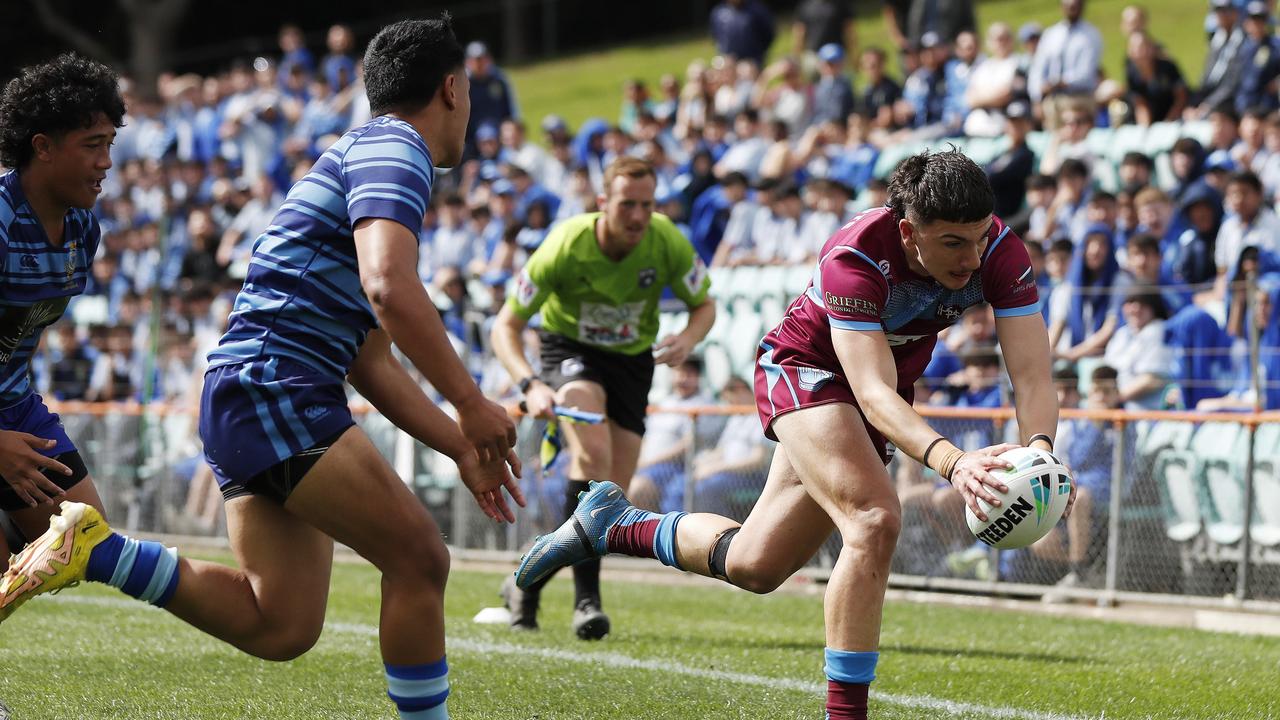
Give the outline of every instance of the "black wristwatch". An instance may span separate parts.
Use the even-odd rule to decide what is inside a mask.
[[[533,375],[529,375],[519,381],[517,386],[521,394],[526,394],[529,388],[534,381],[538,380],[537,376]]]

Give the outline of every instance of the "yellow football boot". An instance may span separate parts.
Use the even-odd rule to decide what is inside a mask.
[[[31,543],[13,559],[8,569],[0,579],[0,622],[4,621],[22,604],[36,595],[56,591],[83,581],[91,551],[97,545],[112,534],[109,526],[94,507],[81,503],[65,501],[61,503],[61,514],[51,517],[50,528],[43,535]]]

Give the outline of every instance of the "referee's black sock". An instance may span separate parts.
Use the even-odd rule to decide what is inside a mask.
[[[585,599],[589,599],[600,603],[600,560],[596,558],[573,566],[573,570],[575,590],[575,607]],[[564,515],[566,519],[572,516],[578,505],[578,494],[589,490],[589,481],[583,480],[568,480],[566,487],[566,496],[564,510]]]

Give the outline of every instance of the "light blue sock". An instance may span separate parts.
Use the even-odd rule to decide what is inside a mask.
[[[870,684],[875,678],[875,671],[879,656],[879,652],[860,652],[837,650],[830,648],[824,648],[825,665],[824,669],[828,679],[843,683]]]
[[[115,532],[92,549],[86,571],[86,579],[111,585],[131,596],[143,600],[159,607],[164,607],[172,597],[178,584],[178,561],[176,548],[167,548],[159,542],[135,540]]]
[[[438,662],[420,665],[400,665],[384,664],[388,683],[388,695],[397,707],[401,720],[449,720],[446,702],[449,691],[447,658],[442,657]]]

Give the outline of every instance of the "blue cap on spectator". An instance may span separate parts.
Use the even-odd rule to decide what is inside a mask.
[[[487,162],[481,164],[479,172],[479,180],[491,182],[500,179],[503,177],[495,163]]]
[[[498,137],[498,132],[496,127],[490,123],[484,123],[478,127],[475,133],[475,137],[476,141],[496,140]]]
[[[933,48],[941,44],[942,40],[940,35],[937,32],[929,31],[923,34],[919,41],[919,47],[923,49]]]
[[[1237,165],[1235,161],[1231,156],[1229,151],[1225,149],[1219,149],[1209,154],[1205,161],[1204,166],[1206,171],[1219,170],[1223,170],[1229,172],[1233,172],[1237,169]]]
[[[503,179],[499,179],[494,181],[491,188],[491,192],[496,195],[514,195],[516,190],[514,186],[509,180]]]
[[[1246,5],[1245,9],[1247,17],[1260,17],[1269,18],[1270,16],[1266,3],[1261,0],[1253,0]]]
[[[1235,9],[1235,4],[1234,0],[1210,0],[1210,5],[1212,10]]]
[[[817,56],[821,61],[831,63],[839,63],[845,58],[844,49],[837,43],[827,43],[820,47],[817,52]]]
[[[1019,41],[1024,44],[1034,38],[1039,38],[1043,33],[1042,27],[1038,22],[1031,21],[1023,24],[1019,29],[1018,34]]]
[[[465,53],[467,58],[477,58],[489,55],[488,47],[481,41],[471,41],[466,47]]]
[[[1031,117],[1031,109],[1028,102],[1021,100],[1016,100],[1009,103],[1005,110],[1005,114],[1008,119],[1026,119]]]

